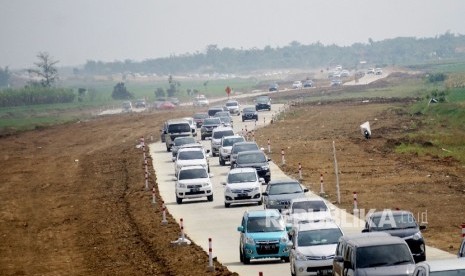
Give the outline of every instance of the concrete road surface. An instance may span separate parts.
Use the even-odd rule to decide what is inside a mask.
[[[165,143],[158,142],[149,145],[151,155],[153,159],[153,164],[157,178],[159,191],[171,215],[179,222],[183,217],[185,231],[189,238],[208,252],[208,239],[212,238],[213,255],[232,272],[236,272],[241,275],[258,275],[262,271],[264,276],[269,275],[290,275],[290,264],[273,259],[256,261],[252,260],[251,265],[243,265],[239,260],[239,234],[237,228],[240,224],[243,213],[247,210],[263,209],[263,206],[251,205],[232,205],[229,209],[224,207],[222,182],[225,181],[229,166],[219,166],[218,156],[209,158],[211,173],[215,174],[212,179],[214,199],[211,203],[205,198],[194,200],[184,200],[182,204],[177,204],[175,197],[174,164],[171,159],[171,153],[166,152]],[[364,221],[335,207],[334,212],[336,221],[340,224],[345,234],[360,233],[364,225]],[[256,127],[264,127],[263,117],[265,117],[265,123],[268,124],[273,113],[277,112],[284,105],[273,104],[271,112],[265,111],[259,112],[259,118]],[[235,131],[239,133],[246,128],[250,131],[255,128],[255,122],[251,121],[243,123],[240,116],[233,117]],[[454,255],[427,246],[427,253],[428,259],[454,257]],[[288,177],[271,161],[271,179],[284,178]],[[206,149],[211,149],[210,141],[202,141]],[[310,192],[307,196],[316,196]],[[259,145],[266,149],[267,145]]]

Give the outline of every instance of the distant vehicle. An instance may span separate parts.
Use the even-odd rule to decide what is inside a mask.
[[[192,131],[191,126],[186,120],[178,119],[173,119],[166,122],[163,129],[161,129],[162,135],[166,144],[166,148],[168,152],[171,151],[171,147],[173,146],[175,138],[180,137],[188,137],[188,136],[192,137],[193,135]]]
[[[229,127],[233,127],[233,121],[231,117],[227,116],[223,116],[219,117],[223,126]]]
[[[168,101],[177,106],[181,105],[180,104],[180,100],[179,99],[174,97],[169,97],[171,98],[167,98],[167,102]]]
[[[193,115],[194,122],[196,123],[196,127],[199,128],[202,126],[204,120],[209,117],[207,113],[197,113]]]
[[[377,75],[382,75],[383,73],[382,69],[380,68],[375,68],[375,70],[374,74]]]
[[[230,159],[230,163],[231,169],[234,168],[234,165],[236,161],[238,153],[245,151],[260,150],[259,146],[255,143],[257,142],[236,142],[238,143],[234,143],[231,149]]]
[[[202,166],[185,166],[180,169],[177,176],[176,181],[175,189],[176,199],[177,204],[181,204],[184,199],[188,199],[206,197],[208,201],[213,201],[213,191],[212,184],[210,178],[213,175],[209,175],[206,168]]]
[[[230,161],[232,148],[235,143],[241,142],[245,142],[245,138],[242,136],[238,135],[235,135],[231,136],[223,136],[220,143],[219,158],[219,165],[224,166],[226,161]]]
[[[303,85],[303,87],[307,88],[314,87],[314,82],[311,80],[306,80]]]
[[[191,127],[193,136],[195,137],[197,136],[196,125],[193,118],[191,117],[184,117],[186,118],[182,118],[187,121]]]
[[[390,234],[404,239],[407,243],[414,258],[415,262],[426,261],[425,242],[421,232],[421,230],[426,229],[426,226],[418,224],[413,214],[409,211],[397,210],[385,210],[372,213],[367,219],[366,222],[365,227],[361,232],[380,232],[378,231],[386,232]]]
[[[295,89],[299,89],[303,87],[303,85],[301,81],[294,81],[292,85],[292,88]]]
[[[225,111],[222,106],[212,106],[214,107],[210,107],[207,112],[210,117],[214,117],[214,115],[218,112],[220,112]]]
[[[226,182],[221,183],[225,186],[224,195],[224,204],[227,209],[231,204],[238,203],[256,203],[260,206],[262,204],[261,191],[261,184],[264,183],[264,179],[258,177],[256,170],[252,168],[237,168],[229,171],[229,172],[226,178]]]
[[[330,86],[336,87],[334,86],[340,86],[342,85],[342,81],[339,79],[335,79],[331,80]]]
[[[288,237],[288,229],[285,225],[281,214],[275,210],[255,210],[253,211],[246,211],[241,220],[241,224],[237,229],[240,233],[240,242],[239,251],[240,261],[245,264],[249,264],[252,259],[277,258],[289,263],[289,252],[292,245]]]
[[[340,238],[337,246],[333,263],[332,273],[337,276],[348,275],[368,275],[372,276],[383,275],[410,276],[414,269],[415,265],[412,255],[406,242],[402,239],[383,232],[378,232],[374,233],[366,233],[355,235],[345,235]]]
[[[145,99],[138,99],[137,101],[136,99],[134,106],[137,108],[146,108],[146,103]]]
[[[260,96],[255,99],[255,108],[257,111],[264,110],[271,110],[271,98],[268,96]]]
[[[206,118],[203,123],[201,127],[201,140],[205,140],[206,137],[211,137],[213,129],[214,129],[222,124],[220,118]]]
[[[269,183],[271,179],[271,175],[269,163],[270,159],[265,155],[263,151],[259,150],[252,151],[243,151],[239,152],[236,158],[234,165],[235,168],[240,168],[251,167],[256,169],[258,176],[264,179],[266,183]]]
[[[279,90],[279,85],[277,83],[274,83],[270,84],[268,91],[269,90],[271,92],[275,91],[276,92],[280,91]]]
[[[209,104],[209,102],[207,98],[203,95],[199,95],[193,99],[193,106],[195,107],[199,107],[208,106]]]
[[[157,106],[156,109],[161,110],[170,110],[175,109],[176,106],[172,103],[168,101],[166,101],[162,103]]]
[[[375,74],[375,69],[373,68],[369,68],[366,73],[367,74]]]
[[[321,221],[332,220],[331,210],[324,199],[320,197],[310,197],[312,198],[304,197],[299,197],[291,200],[290,204],[288,209],[284,210],[284,212],[287,216],[287,222],[295,225],[303,221],[312,222],[317,221]]]
[[[288,180],[277,180],[269,182],[263,195],[264,204],[266,209],[278,209],[280,212],[285,209],[288,209],[292,200],[298,198],[303,198],[308,191],[308,189],[303,187],[297,180],[290,179]]]
[[[342,70],[340,73],[340,77],[344,77],[343,78],[351,76],[350,75],[350,74],[348,70]]]
[[[255,107],[247,107],[243,109],[242,114],[242,122],[246,121],[247,120],[253,120],[258,121],[258,115],[257,111]]]
[[[122,104],[122,112],[124,113],[128,112],[132,112],[132,103],[129,101],[124,101]]]
[[[179,171],[184,167],[193,166],[201,166],[205,168],[209,173],[210,171],[208,157],[210,157],[209,151],[207,149],[207,154],[202,148],[183,148],[178,150],[178,153],[175,162],[175,176],[178,176]]]
[[[417,264],[414,271],[412,275],[415,276],[465,276],[465,260],[458,258],[454,258],[452,259],[446,259],[434,260],[422,262]]]
[[[226,108],[229,110],[229,111],[231,115],[235,115],[239,116],[240,114],[240,106],[238,102],[239,101],[234,100],[230,100],[225,103]]]
[[[229,136],[234,135],[234,130],[230,127],[221,126],[214,128],[212,132],[211,146],[211,150],[212,156],[215,156],[219,155],[219,151],[221,146],[221,139],[225,136]]]
[[[333,261],[338,241],[343,234],[341,228],[333,221],[327,221],[311,222],[301,221],[291,232],[293,246],[290,253],[290,263],[291,275],[331,275]],[[310,274],[309,272],[317,273],[315,274]]]

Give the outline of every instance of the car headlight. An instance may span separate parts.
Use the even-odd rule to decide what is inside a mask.
[[[301,261],[306,261],[307,259],[305,255],[298,251],[295,251],[295,254],[296,260]]]
[[[266,166],[262,166],[261,169],[264,170],[269,170],[269,166],[267,164]]]
[[[180,188],[186,188],[186,185],[184,184],[179,183],[178,186]]]
[[[414,234],[413,237],[414,240],[418,240],[422,239],[422,235],[421,232],[418,232]]]
[[[225,193],[231,193],[231,189],[227,186],[225,189]]]
[[[208,183],[203,183],[202,185],[203,187],[207,187],[210,186],[210,183],[206,182]]]
[[[250,245],[254,245],[255,243],[252,237],[246,237],[245,242],[245,243]]]
[[[270,205],[277,205],[278,203],[278,201],[274,200],[269,200],[268,203]]]
[[[289,240],[288,241],[288,236],[287,235],[283,235],[285,236],[282,236],[280,240],[282,244],[283,243],[287,243]]]

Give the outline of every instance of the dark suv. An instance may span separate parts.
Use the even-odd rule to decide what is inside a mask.
[[[229,113],[229,111],[221,106],[216,106],[209,108],[207,113],[210,117],[214,117],[214,115],[218,112],[224,111],[228,111]]]
[[[203,123],[201,127],[201,140],[205,140],[206,137],[211,137],[213,129],[221,125],[222,124],[220,118],[206,118]]]
[[[257,111],[262,110],[271,110],[271,98],[267,96],[260,96],[255,99],[255,106]]]
[[[393,236],[396,236],[404,239],[408,245],[414,258],[415,262],[425,261],[426,257],[425,250],[425,242],[421,232],[421,231],[427,228],[423,225],[418,225],[412,213],[408,211],[392,210],[385,210],[372,213],[366,220],[365,228],[361,232],[386,232]]]
[[[259,150],[255,150],[253,151],[247,151],[239,152],[236,159],[235,163],[233,166],[237,168],[243,168],[250,167],[255,168],[259,177],[263,178],[267,184],[271,179],[271,174],[269,164],[270,159],[265,155],[263,151]]]

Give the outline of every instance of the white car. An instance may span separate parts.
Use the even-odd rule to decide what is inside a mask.
[[[220,126],[218,127],[213,129],[212,133],[211,144],[211,150],[212,156],[220,155],[219,154],[220,147],[221,145],[221,141],[222,137],[234,135],[234,130],[230,127],[224,126]]]
[[[191,117],[184,117],[186,118],[182,118],[187,121],[188,121],[189,125],[191,126],[192,134],[193,136],[197,136],[197,131],[196,124],[193,118]]]
[[[226,162],[230,160],[231,153],[232,147],[235,143],[240,142],[245,142],[245,138],[242,136],[238,135],[235,135],[231,136],[223,136],[220,143],[219,154],[219,165],[224,166]]]
[[[201,107],[204,106],[208,106],[209,104],[209,102],[207,98],[203,95],[198,95],[198,96],[194,98],[193,102],[193,106],[197,106]]]
[[[344,235],[341,229],[334,221],[322,221],[318,222],[300,222],[291,232],[292,240],[293,244],[290,253],[290,263],[291,275],[331,275],[332,267],[339,238]]]
[[[452,259],[428,260],[423,262],[417,263],[414,271],[412,275],[415,276],[441,276],[454,275],[458,276],[465,275],[465,261],[461,258],[454,258]]]
[[[382,69],[380,68],[375,68],[374,74],[377,75],[382,75],[383,73]]]
[[[212,184],[210,178],[213,175],[209,175],[206,168],[202,166],[190,166],[186,167],[182,167],[179,172],[177,178],[175,178],[176,182],[175,190],[176,196],[176,203],[181,204],[184,199],[191,199],[196,198],[207,197],[207,201],[213,201],[213,193]]]
[[[175,176],[177,176],[179,172],[183,167],[192,166],[201,166],[205,168],[209,173],[210,171],[209,164],[208,160],[209,154],[205,152],[202,148],[179,148],[177,156],[175,162]]]
[[[289,206],[289,209],[283,210],[283,212],[286,218],[288,223],[295,225],[301,222],[305,221],[310,222],[332,220],[332,216],[331,212],[334,208],[330,209],[325,200],[320,197],[315,196],[309,198],[305,197],[292,199]]]
[[[292,88],[295,89],[299,89],[303,87],[303,85],[301,81],[294,81],[292,85]]]
[[[240,114],[240,104],[235,100],[228,100],[225,105],[228,110],[229,111],[231,115],[235,115],[239,116]]]
[[[227,209],[231,204],[238,203],[256,203],[261,206],[262,202],[261,185],[266,181],[262,178],[259,178],[255,169],[253,168],[237,168],[229,171],[226,182],[221,183],[225,186],[224,193],[224,204]]]

